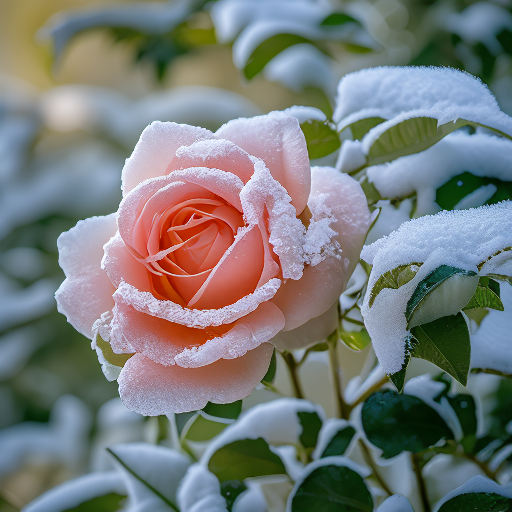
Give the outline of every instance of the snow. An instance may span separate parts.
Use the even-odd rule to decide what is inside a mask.
[[[366,151],[379,135],[392,126],[403,120],[415,117],[429,117],[438,119],[438,125],[462,119],[486,125],[512,135],[512,119],[501,111],[494,97],[487,87],[478,79],[466,73],[449,68],[421,67],[376,67],[348,74],[341,80],[338,87],[337,106],[333,117],[340,131],[358,120],[374,117],[390,120],[373,128],[364,138],[363,144]]]
[[[201,328],[232,323],[255,310],[261,303],[269,300],[275,295],[281,284],[281,279],[273,278],[252,293],[244,297],[233,304],[214,310],[196,310],[183,307],[173,302],[156,299],[151,293],[140,291],[123,281],[114,294],[115,301],[133,306],[136,310],[166,320],[190,327]]]
[[[235,441],[245,439],[256,439],[261,437],[270,444],[277,445],[285,444],[298,445],[302,429],[297,413],[302,411],[309,412],[315,412],[324,420],[324,414],[320,407],[305,400],[289,398],[282,398],[273,401],[255,406],[241,415],[237,422],[227,428],[215,438],[205,452],[201,460],[201,464],[207,464],[212,455],[220,448]]]
[[[14,472],[26,463],[46,461],[61,463],[67,466],[72,473],[77,471],[83,461],[91,422],[90,412],[82,401],[71,395],[64,395],[57,400],[52,409],[49,423],[29,422],[20,423],[0,431],[0,475],[4,475]]]
[[[267,80],[279,82],[294,92],[300,92],[309,87],[320,89],[330,98],[334,98],[337,82],[337,78],[334,72],[331,68],[333,61],[314,46],[305,43],[294,45],[286,49],[271,60],[264,69],[263,74]]]
[[[480,133],[470,135],[463,132],[454,132],[423,152],[399,158],[389,163],[370,167],[367,170],[368,179],[377,189],[384,199],[401,199],[416,193],[417,201],[415,217],[439,212],[440,208],[435,201],[437,189],[454,177],[467,171],[476,176],[501,179],[503,181],[512,181],[512,168],[510,162],[512,151],[512,141]],[[457,208],[480,206],[493,195],[495,189],[494,185],[487,185],[486,189],[476,191],[472,197],[468,196],[458,204]]]
[[[444,29],[461,37],[466,44],[475,45],[481,41],[494,56],[504,51],[496,36],[505,29],[512,30],[512,14],[506,9],[500,6],[490,2],[479,2],[471,5],[459,13],[455,12],[448,15],[445,19],[440,21]]]
[[[232,512],[267,512],[267,505],[265,497],[260,485],[256,484],[252,482],[248,482],[248,489],[239,495],[233,504]]]
[[[189,459],[176,451],[160,446],[151,445],[147,443],[132,443],[114,446],[111,450],[128,467],[143,480],[148,483],[169,501],[176,503],[176,496],[178,487],[190,464]],[[116,460],[115,464],[122,475],[130,498],[130,505],[129,512],[141,512],[145,511],[160,512],[169,512],[169,506],[156,494]]]
[[[144,2],[136,3],[126,6],[118,6],[96,9],[92,8],[70,10],[52,16],[45,26],[39,32],[37,36],[41,39],[52,38],[56,60],[60,59],[65,48],[70,40],[79,33],[88,29],[107,26],[129,28],[147,34],[165,34],[181,23],[193,12],[195,7],[200,4],[200,0],[178,0],[163,2]]]
[[[480,476],[475,476],[456,489],[450,492],[439,502],[437,504],[434,510],[438,510],[445,502],[458,495],[472,493],[494,493],[508,498],[512,498],[512,484],[504,485],[500,485],[497,483],[486,477]]]
[[[364,247],[361,256],[366,262],[373,265],[363,306],[361,311],[380,363],[387,374],[392,374],[400,370],[405,356],[405,340],[408,335],[405,314],[407,303],[418,283],[437,267],[443,264],[476,272],[478,265],[500,250],[512,246],[512,202],[504,202],[496,205],[481,207],[477,209],[442,212],[434,216],[428,216],[406,222],[390,235]],[[413,279],[398,289],[385,288],[377,295],[372,307],[369,307],[370,292],[380,275],[401,265],[412,263],[423,263]],[[460,304],[451,303],[450,309],[461,308],[465,305],[465,297],[458,297]],[[479,275],[484,275],[489,271],[483,267]]]
[[[205,511],[212,512],[227,512],[227,507],[225,499],[220,495],[220,484],[217,478],[201,464],[193,464],[188,470],[179,487],[177,495],[178,505],[181,512],[201,512]]]
[[[384,502],[381,505],[376,512],[414,512],[414,511],[408,499],[404,495],[396,494],[391,496]]]
[[[314,107],[304,106],[299,106],[295,105],[286,109],[283,111],[285,114],[296,118],[299,122],[301,124],[309,120],[317,120],[323,122],[327,120],[326,115],[319,109]]]
[[[111,493],[116,493],[122,496],[127,494],[122,477],[116,471],[110,471],[106,472],[98,472],[89,474],[67,482],[41,495],[24,508],[24,512],[47,512],[50,510],[64,510],[73,509],[84,503],[97,497],[104,496]]]
[[[504,282],[500,282],[500,292],[505,311],[490,310],[481,323],[475,334],[471,335],[471,368],[488,368],[503,372],[507,374],[512,374],[512,343],[511,339],[512,325],[512,286]]]
[[[318,460],[330,442],[337,433],[349,427],[357,428],[346,420],[334,418],[329,418],[324,422],[320,431],[316,446],[312,454],[313,460]],[[354,435],[345,453],[349,454],[357,438],[357,434]]]

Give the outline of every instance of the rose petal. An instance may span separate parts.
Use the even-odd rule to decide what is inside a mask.
[[[181,367],[194,368],[208,365],[222,358],[227,359],[241,358],[249,351],[270,340],[284,327],[284,317],[281,311],[272,302],[263,302],[255,311],[236,321],[232,328],[220,337],[214,338],[199,346],[186,349],[174,358],[176,363]]]
[[[263,244],[260,231],[256,226],[251,226],[236,236],[234,242],[226,252],[193,298],[189,301],[188,306],[198,309],[217,309],[234,303],[255,290],[263,270],[264,258]]]
[[[67,277],[55,294],[59,312],[65,315],[69,323],[82,334],[92,339],[92,328],[94,323],[103,313],[112,310],[114,303],[112,296],[115,290],[106,274],[101,267],[101,262],[103,255],[103,245],[116,233],[116,215],[112,214],[104,217],[94,217],[78,222],[76,226],[61,234],[57,241],[59,253],[59,263]]]
[[[244,184],[249,180],[254,171],[254,166],[247,152],[237,146],[231,141],[220,139],[206,140],[196,142],[189,146],[184,146],[178,149],[175,157],[167,170],[168,173],[181,169],[186,169],[192,167],[203,167],[217,169],[237,175]]]
[[[267,115],[246,119],[239,119],[233,120],[224,125],[216,132],[216,136],[231,141],[251,155],[263,160],[274,178],[284,186],[290,196],[298,214],[303,211],[307,203],[310,191],[311,177],[309,158],[305,139],[297,119],[280,112],[273,112]]]
[[[182,146],[187,146],[197,141],[214,138],[213,134],[208,130],[197,127],[169,122],[155,121],[144,130],[131,156],[127,160],[122,172],[122,185],[123,195],[126,195],[140,183],[148,179],[166,175],[167,168],[175,156],[176,150]]]
[[[265,343],[239,358],[227,360],[223,359],[202,368],[183,368],[175,365],[167,367],[154,362],[142,355],[136,354],[127,361],[118,379],[120,396],[126,407],[142,415],[151,416],[192,411],[201,409],[210,401],[214,403],[229,403],[247,397],[264,376],[268,368],[273,349],[271,344]]]
[[[251,294],[244,297],[235,303],[218,309],[202,310],[185,308],[169,300],[158,300],[151,293],[143,292],[124,282],[120,285],[114,294],[115,304],[122,303],[133,306],[136,310],[159,318],[191,327],[203,328],[232,323],[253,311],[262,303],[272,299],[281,285],[281,279],[273,278]]]
[[[332,214],[337,220],[329,226],[339,234],[333,238],[340,243],[342,250],[342,258],[328,257],[316,266],[306,266],[302,278],[297,281],[288,280],[281,288],[272,301],[282,310],[286,320],[285,332],[294,329],[326,312],[339,297],[357,263],[369,226],[370,215],[365,196],[358,182],[349,176],[330,168],[312,168],[312,189],[310,202],[323,193],[323,204],[330,209]]]
[[[336,301],[329,310],[317,317],[310,320],[301,326],[289,331],[281,331],[270,341],[279,351],[287,350],[297,350],[309,347],[325,339],[337,328],[338,322],[338,301]]]

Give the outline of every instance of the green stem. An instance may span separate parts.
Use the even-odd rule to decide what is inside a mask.
[[[358,442],[363,456],[367,465],[371,468],[373,476],[377,481],[383,490],[390,496],[393,494],[389,487],[380,474],[374,462],[373,458],[369,449],[361,438]]]
[[[180,512],[179,508],[150,484],[143,479],[133,470],[116,454],[110,449],[106,447],[106,451],[110,453],[124,468],[138,480],[143,484],[163,501],[176,512]]]
[[[282,351],[281,355],[287,366],[290,374],[293,391],[296,398],[304,399],[305,398],[297,371],[298,365],[292,353],[287,351]]]
[[[461,455],[469,460],[479,467],[486,476],[494,481],[498,483],[497,476],[496,472],[493,472],[486,463],[481,461],[476,457],[471,454],[465,453]]]
[[[327,338],[327,342],[329,351],[329,358],[332,378],[337,410],[337,417],[344,419],[349,419],[350,409],[344,400],[342,392],[341,371],[338,360],[337,351],[337,344],[338,340],[337,331],[335,331]]]
[[[380,381],[370,388],[362,395],[352,404],[347,406],[349,410],[350,411],[351,411],[358,405],[363,402],[372,394],[376,391],[377,391],[385,384],[389,381],[389,378],[386,374]]]
[[[421,468],[420,463],[419,457],[415,454],[411,454],[413,469],[415,474],[423,508],[423,512],[431,512],[431,508],[428,499],[426,487]]]
[[[482,373],[495,375],[507,378],[512,378],[512,374],[505,373],[500,371],[486,368],[472,368],[470,373],[478,374]]]

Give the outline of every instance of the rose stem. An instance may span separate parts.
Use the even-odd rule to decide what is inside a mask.
[[[358,441],[358,443],[365,461],[371,469],[373,476],[377,481],[383,490],[390,496],[393,494],[389,487],[380,474],[375,464],[369,449],[361,438]]]
[[[338,335],[336,330],[328,336],[327,341],[329,353],[329,358],[335,396],[337,408],[337,417],[348,420],[350,412],[348,406],[345,402],[342,394],[341,383],[341,371],[338,360],[337,353],[337,349]]]
[[[291,379],[294,395],[297,398],[301,399],[305,398],[299,378],[297,370],[298,365],[292,353],[287,351],[284,351],[280,353],[287,365]]]
[[[418,486],[422,503],[423,509],[424,512],[431,512],[431,508],[428,500],[426,487],[419,461],[419,457],[415,454],[411,454],[412,463]]]

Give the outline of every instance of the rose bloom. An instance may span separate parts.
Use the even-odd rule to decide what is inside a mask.
[[[268,115],[231,121],[214,133],[202,128],[168,122],[155,122],[146,128],[122,172],[123,198],[116,214],[84,220],[58,238],[59,262],[67,277],[55,295],[59,310],[78,331],[92,339],[108,379],[118,378],[120,396],[127,407],[145,416],[199,410],[208,402],[227,403],[246,397],[265,375],[275,346],[281,350],[305,347],[324,338],[337,327],[337,300],[355,266],[370,223],[366,199],[357,181],[329,167],[310,168],[306,142],[297,119],[276,111]]]

